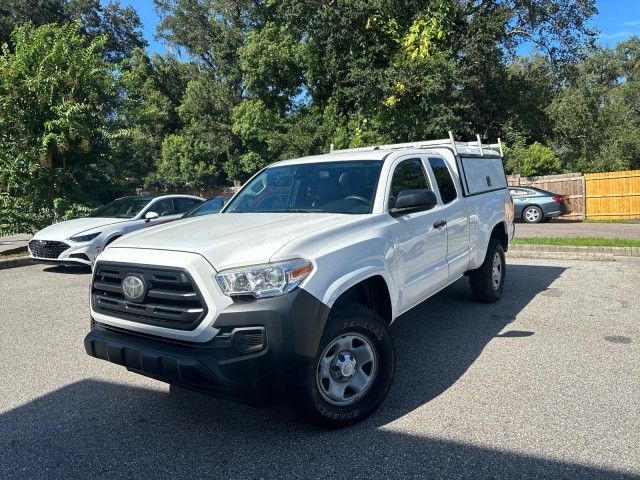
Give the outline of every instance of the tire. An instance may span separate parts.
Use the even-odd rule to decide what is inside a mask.
[[[542,211],[539,207],[535,206],[529,206],[524,209],[522,214],[522,218],[524,222],[532,224],[539,223],[544,219],[544,215]]]
[[[338,308],[330,314],[316,356],[309,366],[305,385],[299,387],[293,406],[307,419],[324,428],[342,428],[359,422],[367,417],[382,403],[388,392],[393,379],[395,368],[395,350],[388,327],[382,318],[373,311],[357,304],[348,304]]]
[[[503,292],[506,273],[505,251],[502,245],[496,238],[491,238],[484,261],[481,267],[471,272],[469,276],[471,292],[474,298],[478,301],[484,303],[493,303],[497,301],[501,298]]]

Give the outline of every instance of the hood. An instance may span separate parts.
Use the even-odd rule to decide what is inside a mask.
[[[65,221],[54,224],[41,230],[34,235],[33,239],[52,240],[62,241],[80,233],[109,225],[117,223],[127,222],[132,219],[104,218],[91,218],[82,218]]]
[[[127,235],[113,243],[109,248],[137,248],[189,252],[203,255],[217,271],[240,266],[267,263],[276,252],[289,242],[303,235],[353,220],[357,215],[293,213],[236,213],[234,214],[216,214],[184,220]]]

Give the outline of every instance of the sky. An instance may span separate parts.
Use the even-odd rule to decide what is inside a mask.
[[[640,0],[597,0],[596,3],[599,13],[592,21],[592,25],[600,31],[599,44],[611,47],[633,35],[640,35]],[[159,19],[155,11],[153,0],[121,0],[122,5],[132,5],[137,11],[143,24],[143,31],[145,38],[149,43],[149,51],[162,53],[168,50],[166,46],[154,38],[156,29]],[[103,3],[108,3],[104,0]]]

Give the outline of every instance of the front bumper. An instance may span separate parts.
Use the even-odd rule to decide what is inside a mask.
[[[30,256],[31,260],[37,263],[45,264],[50,265],[75,266],[87,266],[91,267],[92,263],[81,259],[73,259],[75,258],[68,259],[55,259],[41,258]]]
[[[251,404],[263,404],[279,401],[285,398],[289,389],[305,382],[308,366],[315,356],[329,311],[328,307],[302,288],[279,297],[234,303],[219,313],[214,323],[219,332],[212,340],[204,343],[186,342],[151,336],[111,327],[92,320],[91,329],[84,342],[86,352],[91,356],[124,366],[129,370],[167,383],[179,385],[215,396]],[[234,341],[236,333],[242,329],[261,330],[265,335],[260,348],[249,351],[238,348]]]
[[[92,243],[85,243],[81,244],[71,244],[55,258],[47,257],[40,257],[35,254],[29,246],[29,251],[31,259],[39,263],[58,265],[75,265],[92,266],[93,261],[97,253],[95,245]]]

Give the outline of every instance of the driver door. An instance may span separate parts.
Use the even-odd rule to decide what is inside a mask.
[[[403,313],[446,285],[448,280],[447,245],[446,224],[442,223],[443,215],[441,203],[428,210],[418,211],[396,216],[389,214],[389,226],[393,240],[397,277],[396,282],[400,287],[399,305]],[[400,192],[410,189],[425,189],[434,191],[428,177],[422,156],[411,156],[401,157],[393,167],[388,189],[387,208],[391,210]]]

